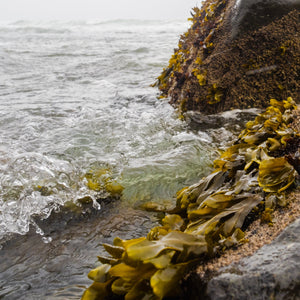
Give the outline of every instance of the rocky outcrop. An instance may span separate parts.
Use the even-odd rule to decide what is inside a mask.
[[[168,66],[158,78],[157,82],[163,96],[168,96],[172,105],[179,108],[181,112],[188,110],[198,111],[208,114],[236,108],[245,108],[254,107],[265,108],[271,98],[279,99],[285,99],[290,96],[299,103],[300,45],[299,33],[300,29],[299,15],[300,1],[296,0],[281,1],[269,0],[206,0],[201,9],[195,8],[191,19],[193,23],[189,30],[182,36]]]

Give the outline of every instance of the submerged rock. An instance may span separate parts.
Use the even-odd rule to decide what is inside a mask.
[[[299,299],[300,283],[300,217],[296,221],[287,228],[270,244],[264,246],[252,256],[243,259],[238,263],[218,270],[220,274],[209,281],[207,288],[207,298],[220,300],[231,299],[275,299],[279,300],[294,299]]]

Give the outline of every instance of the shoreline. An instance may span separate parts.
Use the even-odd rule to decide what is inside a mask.
[[[235,126],[234,138],[221,134],[218,138],[229,143],[219,150],[220,154],[214,162],[214,170],[193,185],[180,190],[172,200],[172,205],[163,205],[159,208],[146,211],[106,198],[101,205],[104,209],[95,211],[86,197],[80,199],[83,209],[77,212],[69,206],[51,214],[49,218],[40,220],[34,216],[28,233],[20,238],[15,235],[0,247],[3,258],[1,262],[0,297],[14,297],[24,299],[33,296],[39,299],[42,295],[47,299],[81,296],[83,300],[136,299],[245,299],[238,294],[233,297],[224,291],[224,297],[208,296],[215,282],[219,284],[218,291],[222,291],[222,276],[229,278],[229,284],[238,286],[245,279],[240,279],[246,272],[248,265],[245,261],[252,261],[295,225],[300,223],[300,110],[297,78],[299,41],[294,37],[286,43],[281,43],[285,38],[282,28],[287,25],[287,40],[298,27],[294,22],[300,13],[296,10],[256,31],[230,45],[234,51],[227,57],[228,49],[222,50],[228,36],[220,37],[218,29],[223,20],[222,10],[225,4],[235,1],[205,0],[204,10],[195,11],[194,23],[189,31],[188,43],[180,45],[179,57],[170,59],[174,73],[167,79],[172,85],[167,95],[180,114],[179,119],[184,118],[189,129],[199,133],[199,128],[209,126],[219,127],[225,117],[219,115],[224,108],[228,114],[234,111],[236,104],[240,104],[242,109],[250,108],[252,104],[262,108],[271,98],[271,104],[264,113],[255,112],[246,126]],[[261,268],[273,266],[280,266],[281,256],[270,253]],[[267,280],[264,286],[268,297],[277,299],[278,285],[274,287]],[[300,258],[294,275],[282,268],[296,284],[300,286]],[[185,150],[182,157],[188,158],[185,166],[190,170],[198,170],[197,162],[192,161]],[[97,190],[99,183],[90,171],[90,177],[86,177],[89,188]],[[194,41],[197,27],[202,18],[205,29]],[[280,247],[285,250],[295,251],[291,244],[281,242]],[[241,294],[253,291],[246,285],[240,285]],[[250,82],[257,84],[257,90],[248,89]],[[264,94],[264,98],[255,98],[259,89]],[[159,181],[165,187],[171,187],[167,182]],[[275,273],[268,273],[278,283]],[[274,38],[274,48],[264,49],[266,45],[271,47]],[[262,44],[266,37],[270,38],[266,44]],[[236,276],[231,283],[229,275]],[[235,137],[236,132],[241,132],[239,138]],[[148,132],[142,139],[151,137]],[[187,48],[193,43],[191,53]],[[229,66],[235,64],[233,73]],[[174,170],[171,175],[178,180]],[[153,188],[158,189],[158,185],[152,183]],[[145,180],[145,171],[140,174]],[[258,282],[265,281],[262,275]],[[119,196],[123,190],[117,188]],[[230,75],[224,82],[225,74]],[[217,151],[215,143],[212,151]],[[112,193],[115,185],[110,185]],[[256,40],[260,47],[255,48]],[[234,117],[240,121],[240,115]],[[180,42],[185,42],[182,35]],[[235,56],[240,51],[242,56]],[[249,264],[249,269],[256,270]],[[163,154],[160,148],[158,155]],[[280,34],[274,33],[276,28]]]

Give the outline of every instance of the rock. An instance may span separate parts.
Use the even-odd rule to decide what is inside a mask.
[[[300,218],[299,218],[288,227],[270,244],[264,246],[252,256],[242,259],[239,263],[228,266],[219,270],[219,275],[213,278],[208,282],[207,289],[207,298],[216,300],[229,299],[249,299],[253,300],[270,299],[282,300],[295,299],[300,299]]]
[[[275,19],[283,16],[293,9],[300,9],[300,0],[236,0],[235,3],[232,14],[231,23],[232,29],[232,36],[235,37],[238,35],[243,34],[251,30],[257,29],[262,26],[266,25],[271,22]]]
[[[188,111],[196,111],[205,114],[213,114],[231,109],[263,108],[267,107],[272,97],[280,101],[291,97],[299,104],[300,40],[298,34],[300,30],[300,0],[205,0],[201,9],[195,8],[192,20],[193,24],[185,34],[181,36],[178,46],[167,67],[158,78],[158,84],[163,96],[169,97],[171,104],[179,109],[182,114]]]

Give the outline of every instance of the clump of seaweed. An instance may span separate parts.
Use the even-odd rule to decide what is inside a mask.
[[[235,143],[224,152],[214,163],[214,171],[198,183],[183,189],[177,193],[176,207],[171,211],[165,211],[166,215],[162,222],[162,226],[156,227],[149,232],[148,236],[130,240],[122,240],[116,237],[112,245],[104,244],[103,246],[108,253],[107,257],[98,257],[101,264],[87,275],[95,282],[84,292],[82,300],[101,299],[110,299],[114,296],[128,299],[163,299],[169,297],[181,297],[182,293],[179,283],[191,266],[208,257],[213,256],[227,248],[244,241],[244,230],[246,218],[250,215],[260,214],[263,221],[272,222],[272,211],[278,206],[286,206],[285,193],[295,181],[297,173],[294,167],[289,161],[288,150],[296,149],[290,145],[297,145],[297,151],[300,144],[300,134],[289,127],[296,105],[292,98],[281,102],[271,99],[271,105],[253,121],[248,122],[245,129],[240,135]]]
[[[109,168],[95,168],[97,169],[92,169],[88,172],[85,174],[86,184],[89,189],[98,192],[104,192],[108,193],[109,196],[118,197],[121,195],[124,188],[122,186],[117,180],[113,178],[112,170]],[[106,193],[105,196],[107,196]]]

